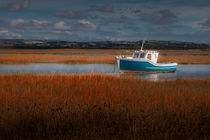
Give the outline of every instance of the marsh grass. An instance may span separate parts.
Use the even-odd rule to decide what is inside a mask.
[[[66,56],[48,55],[2,55],[4,56],[0,56],[0,64],[21,64],[38,63],[65,63],[78,64],[82,64],[99,63],[97,64],[103,63],[108,64],[112,64],[116,63],[115,60],[115,56]]]
[[[123,78],[119,78],[115,76],[93,75],[38,75],[38,76],[26,74],[27,75],[0,76],[0,139],[197,139],[209,139],[210,125],[210,79],[206,79],[188,80],[182,79],[174,81],[150,82],[129,77]]]
[[[179,64],[210,64],[210,56],[183,56],[167,57],[161,56],[160,58],[159,56],[158,62],[175,62]]]
[[[46,49],[40,50],[33,49],[31,50],[21,50],[15,49],[17,50],[0,50],[0,54],[59,54],[63,55],[62,54],[66,55],[70,54],[68,55],[75,55],[79,54],[77,55],[94,54],[102,54],[117,55],[121,54],[123,55],[128,54],[132,54],[131,52],[127,50],[113,49],[53,49],[49,50],[51,49],[44,50]]]
[[[130,50],[116,49],[55,49],[49,50],[51,49],[44,50],[46,49],[41,50],[31,49],[33,50],[28,49],[24,50],[12,49],[13,50],[0,50],[0,54],[62,54],[60,55],[64,54],[67,55],[67,54],[71,55],[75,55],[96,54],[102,54],[107,55],[105,54],[114,55],[131,55],[134,50]],[[202,50],[204,51],[198,50],[160,50],[160,54],[163,55],[192,55],[209,56],[210,54],[210,50]]]
[[[108,64],[115,64],[116,62],[115,55],[131,55],[133,51],[134,50],[114,50],[92,49],[58,49],[56,50],[0,50],[0,54],[6,54],[5,55],[4,55],[0,55],[0,64],[19,64],[40,63],[61,63],[82,64],[89,64],[93,63]],[[173,51],[168,50],[166,51],[160,51],[161,56],[160,56],[158,61],[161,62],[176,62],[180,64],[210,64],[210,51]],[[104,56],[84,56],[88,54],[102,55]],[[78,56],[64,56],[67,55],[76,55]],[[23,55],[16,55],[18,54],[25,54]],[[177,55],[175,56],[169,56],[171,55]],[[54,55],[54,54],[58,54],[59,55]],[[7,54],[9,54],[11,55],[6,55]]]
[[[3,55],[1,56],[0,57],[0,64],[21,64],[40,63],[58,63],[77,64],[89,64],[93,63],[104,64],[116,64],[116,60],[115,56],[68,56],[48,55]],[[176,62],[179,64],[210,64],[210,56],[182,56],[170,57],[160,56],[158,60],[158,62]]]
[[[166,51],[161,50],[160,53],[162,55],[185,55],[200,56],[210,56],[210,50],[201,50],[203,51],[199,50],[177,50],[179,51],[173,50],[164,50]]]

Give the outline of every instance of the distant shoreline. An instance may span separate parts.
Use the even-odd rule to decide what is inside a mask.
[[[77,42],[59,41],[39,40],[17,40],[13,39],[9,40],[4,39],[0,39],[0,49],[140,49],[142,42],[143,41],[110,41],[90,42]],[[188,50],[193,49],[206,50],[210,50],[210,43],[195,43],[191,42],[173,41],[150,40],[147,40],[145,46],[145,48],[149,49],[166,50]]]

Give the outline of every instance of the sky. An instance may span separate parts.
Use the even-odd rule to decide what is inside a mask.
[[[0,39],[13,39],[54,40],[79,41],[136,41],[144,39],[149,40],[169,40],[184,41],[204,43],[210,43],[210,0],[0,0]]]

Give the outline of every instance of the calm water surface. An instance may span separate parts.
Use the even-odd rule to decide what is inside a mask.
[[[117,65],[107,64],[30,64],[26,65],[0,65],[0,74],[4,75],[11,74],[16,74],[18,73],[22,74],[26,73],[35,74],[85,74],[89,73],[100,74],[100,73],[110,75],[116,75],[120,77],[131,76],[133,76],[139,78],[143,78],[147,80],[155,81],[166,80],[175,80],[181,78],[210,78],[210,65],[178,65],[177,71],[172,73],[159,73],[147,74],[143,73],[133,74],[119,74],[119,69],[118,71]]]

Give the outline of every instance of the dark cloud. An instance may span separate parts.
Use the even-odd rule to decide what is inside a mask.
[[[36,19],[30,20],[19,19],[15,19],[8,22],[9,26],[18,30],[27,30],[31,29],[29,30],[43,29],[47,29],[53,25],[49,22],[44,20],[34,20]]]
[[[102,12],[113,12],[114,11],[113,7],[109,5],[104,5],[106,6],[99,7],[98,10]]]
[[[98,19],[100,19],[102,24],[107,24],[108,25],[110,23],[116,23],[120,24],[123,23],[121,24],[127,23],[128,19],[128,17],[124,16],[112,16],[108,17],[98,17]]]
[[[91,6],[91,10],[93,10],[101,12],[106,12],[110,13],[114,12],[114,8],[110,5],[105,5],[101,6]]]
[[[124,36],[124,34],[127,34],[125,33],[122,31],[123,32],[114,30],[108,30],[100,29],[95,32],[103,41],[104,39],[111,40],[117,40],[117,38],[120,38]]]
[[[115,16],[107,18],[107,21],[109,22],[116,23],[120,23],[125,22],[129,19],[125,16]]]
[[[141,13],[141,10],[134,10],[131,12],[137,14]]]
[[[177,17],[173,12],[168,9],[164,9],[166,10],[161,10],[157,12],[144,14],[141,14],[140,17],[142,20],[148,22],[152,24],[163,25],[167,25],[175,23],[177,19]]]
[[[139,33],[139,31],[142,31],[142,26],[139,26],[138,23],[133,22],[131,21],[127,21],[129,22],[125,22],[123,25],[123,28],[126,29],[131,30],[129,31],[134,31]],[[144,27],[143,26],[143,28],[144,28]]]
[[[202,28],[205,29],[209,29],[210,31],[210,19],[207,20],[203,23],[201,23]]]
[[[160,34],[162,35],[166,33],[166,34],[171,33],[174,27],[172,26],[173,27],[169,26],[156,26],[154,27],[150,27],[146,30],[148,30],[148,33],[153,34],[157,34],[155,35]]]
[[[7,9],[10,11],[20,11],[24,10],[29,9],[30,5],[30,1],[28,0],[24,0],[24,1],[16,3],[9,4]]]
[[[60,12],[56,12],[55,15],[56,17],[60,17],[72,19],[80,19],[88,17],[87,16],[87,14],[83,12],[77,12],[70,10],[68,11]]]
[[[1,19],[0,20],[0,27],[1,27],[5,25],[5,21]]]

